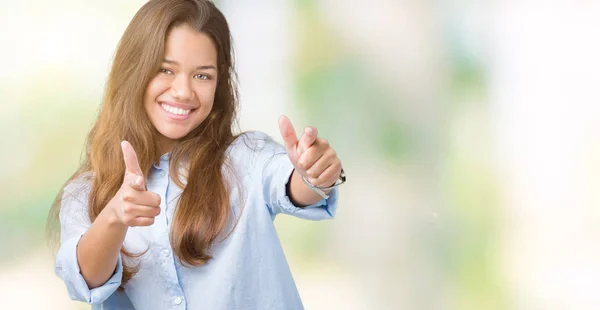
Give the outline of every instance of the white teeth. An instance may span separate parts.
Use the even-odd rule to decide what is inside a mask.
[[[161,107],[165,110],[173,114],[180,115],[185,115],[189,114],[191,110],[186,110],[170,106],[165,104],[161,104]]]

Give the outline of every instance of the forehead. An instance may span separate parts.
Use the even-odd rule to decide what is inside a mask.
[[[202,65],[217,65],[217,53],[216,48],[211,38],[206,34],[202,32],[198,32],[187,24],[179,25],[171,29],[167,36],[165,44],[165,58],[171,60],[178,62],[183,66],[189,65],[194,67]]]

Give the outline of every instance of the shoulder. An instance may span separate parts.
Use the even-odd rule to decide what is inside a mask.
[[[247,147],[260,147],[266,145],[264,144],[275,142],[270,136],[265,133],[258,131],[248,131],[238,135],[231,145],[233,147],[238,147],[244,145]]]
[[[252,167],[258,168],[263,166],[267,160],[277,154],[285,154],[285,149],[270,136],[262,132],[254,131],[246,132],[239,135],[230,146],[227,152],[227,156],[234,164],[237,168],[252,169]]]
[[[249,131],[241,134],[233,141],[228,151],[232,156],[249,155],[257,155],[263,153],[271,153],[279,151],[284,148],[271,137],[265,133],[257,131]]]
[[[73,176],[63,188],[60,203],[60,209],[59,216],[61,228],[62,229],[75,223],[78,225],[84,224],[88,225],[91,224],[88,213],[88,200],[93,183],[93,173],[88,172]]]
[[[66,183],[63,189],[63,198],[73,198],[80,201],[85,202],[91,190],[94,176],[92,172],[85,172],[75,177]]]

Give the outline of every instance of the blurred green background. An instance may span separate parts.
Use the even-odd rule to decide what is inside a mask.
[[[600,284],[600,211],[600,138],[600,95],[595,90],[600,82],[599,4],[593,2],[521,3],[506,1],[282,0],[242,1],[216,1],[228,19],[233,33],[240,81],[242,130],[261,130],[280,140],[276,117],[285,112],[299,131],[303,126],[314,125],[338,152],[350,180],[342,187],[338,214],[334,221],[310,222],[280,215],[275,222],[306,309],[599,309],[600,299],[593,288]],[[53,256],[44,243],[46,214],[58,190],[77,167],[88,130],[94,121],[116,44],[130,19],[145,1],[0,1],[0,83],[3,111],[0,115],[0,163],[0,309],[90,309],[87,305],[69,300],[64,284],[53,273]]]

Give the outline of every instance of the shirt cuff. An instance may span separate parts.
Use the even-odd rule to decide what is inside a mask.
[[[285,153],[274,156],[272,166],[274,177],[272,184],[274,188],[271,192],[270,203],[274,209],[279,210],[283,213],[291,215],[299,218],[311,220],[317,220],[332,219],[335,215],[337,207],[338,195],[338,188],[335,188],[330,191],[328,200],[323,198],[316,203],[303,207],[298,207],[294,205],[287,194],[286,188],[294,169],[294,167]]]
[[[103,285],[90,290],[85,280],[81,274],[76,252],[79,241],[83,234],[72,238],[62,244],[57,254],[55,269],[55,273],[64,281],[67,287],[68,293],[71,299],[86,302],[90,304],[100,304],[110,297],[118,288],[121,284],[123,269],[121,254],[119,252],[116,269],[112,277]]]

